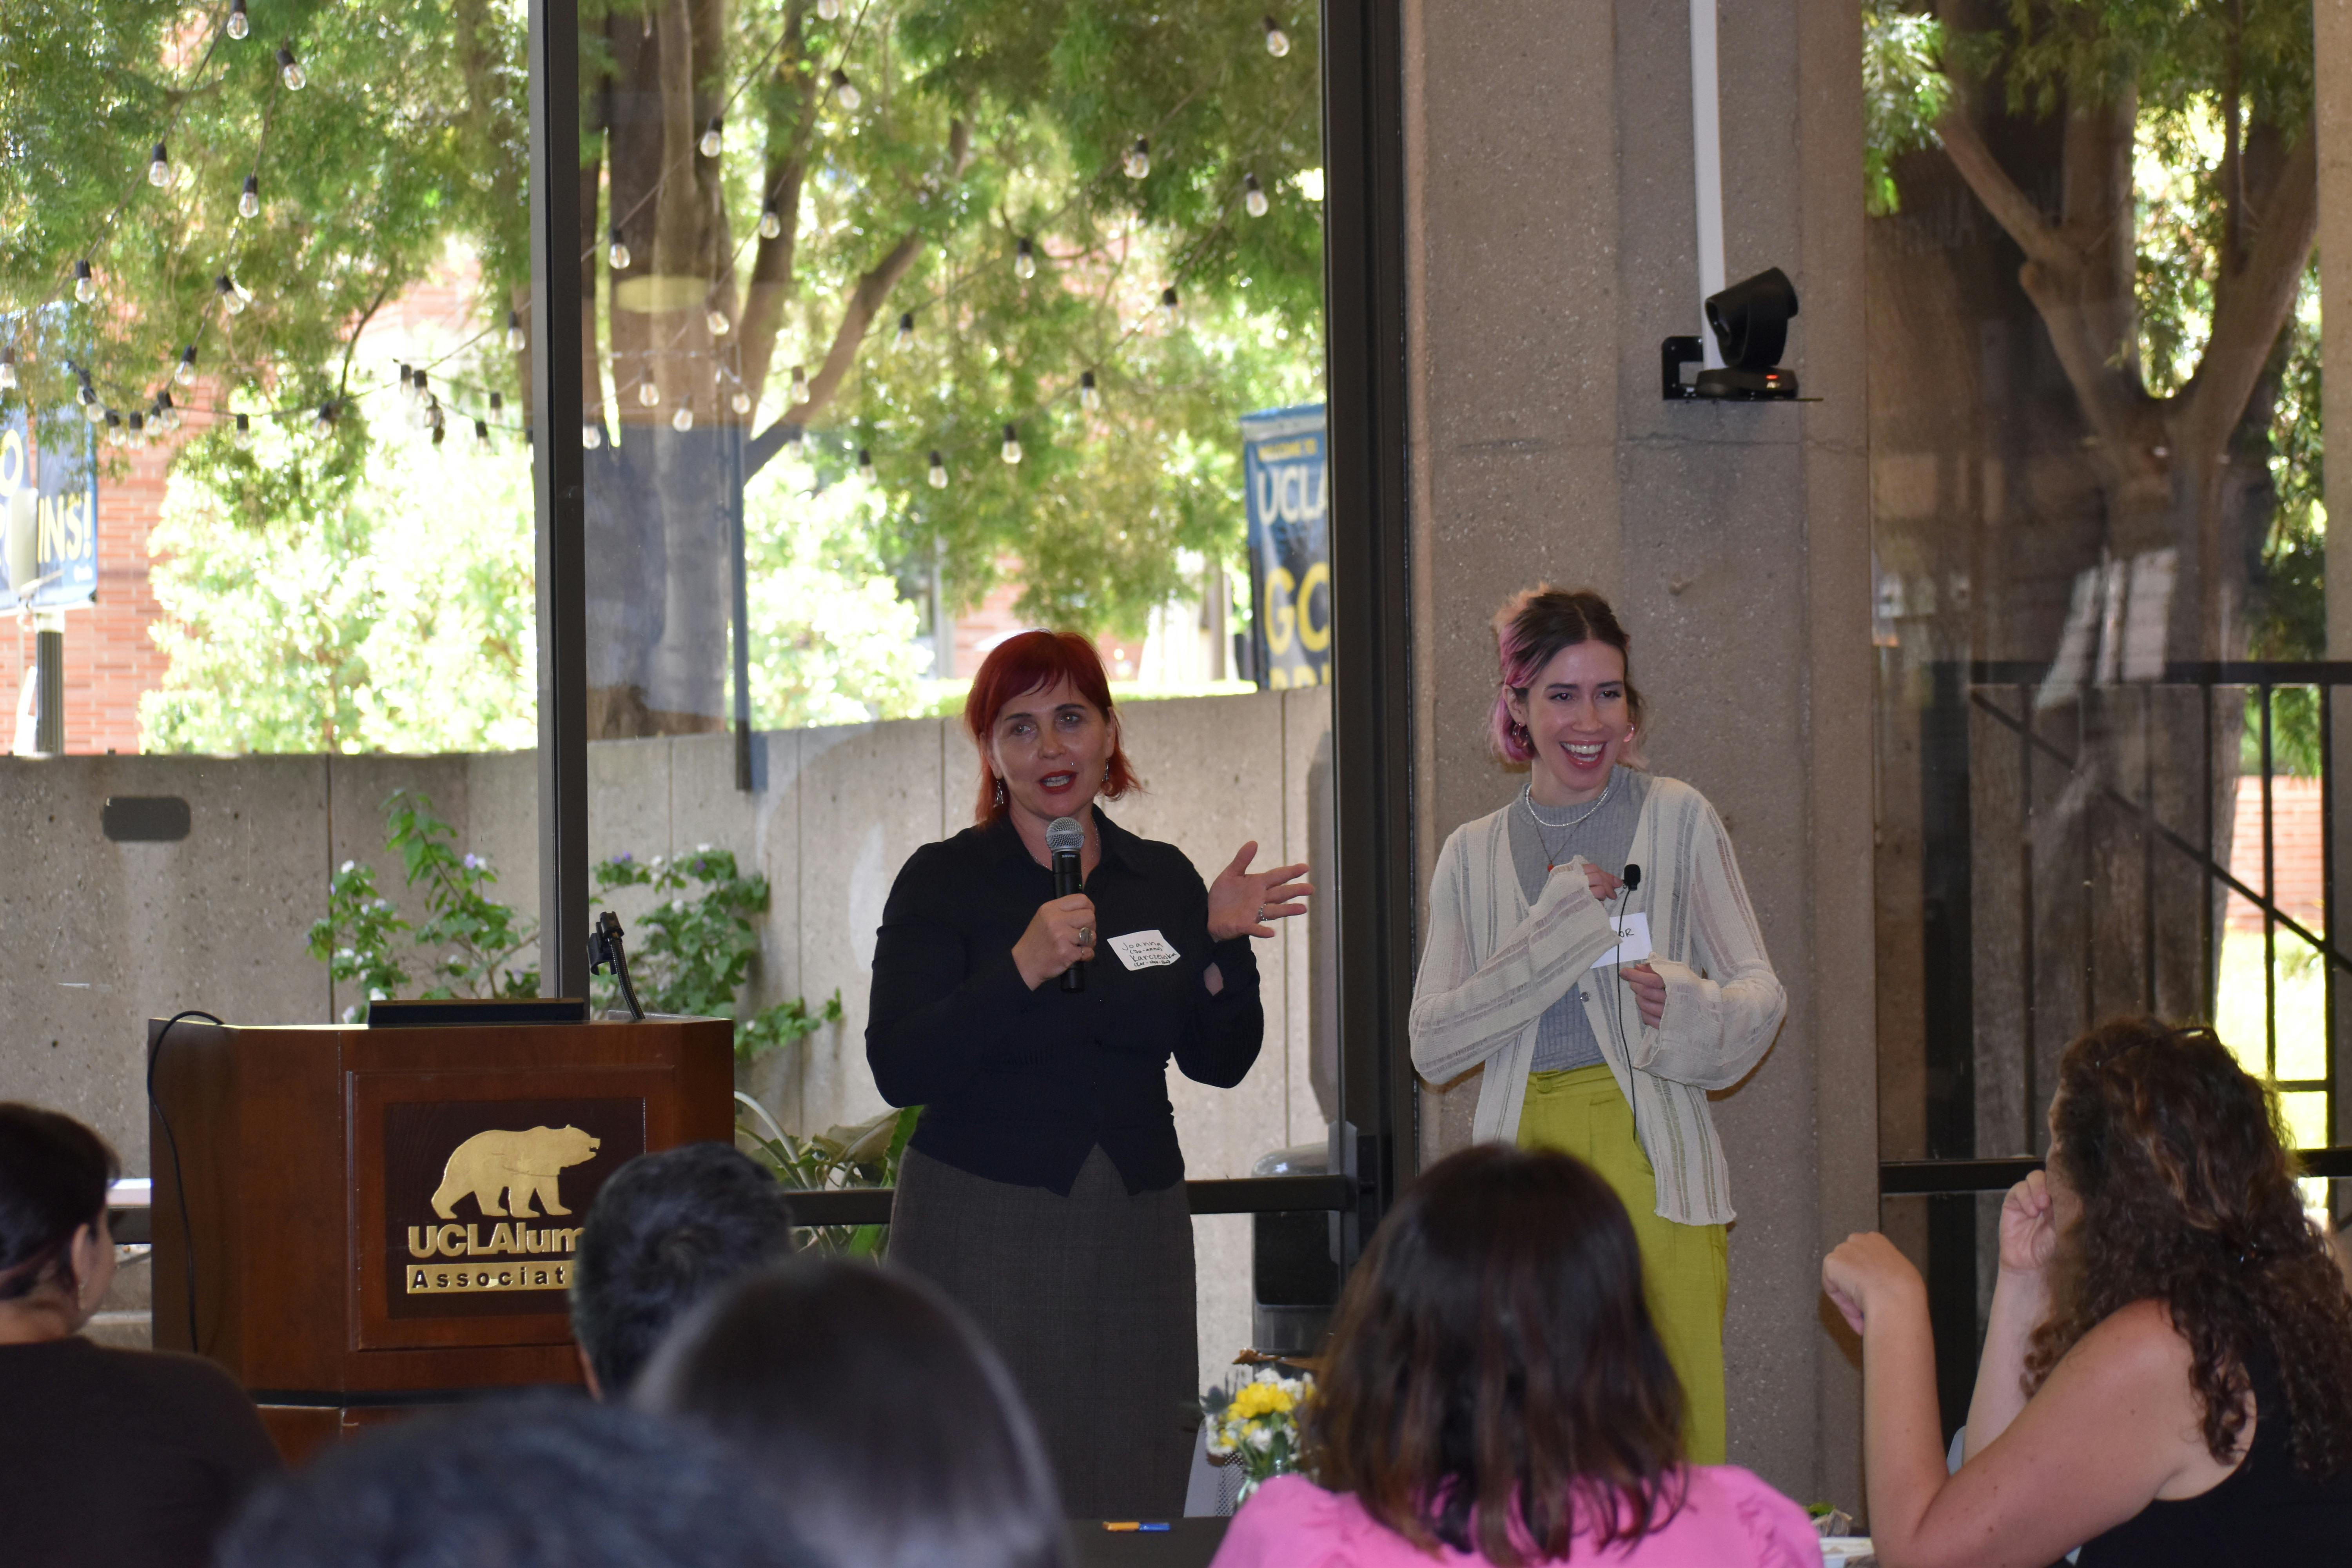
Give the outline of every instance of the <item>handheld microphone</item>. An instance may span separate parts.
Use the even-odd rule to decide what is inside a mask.
[[[1081,854],[1084,841],[1083,827],[1075,817],[1055,818],[1048,826],[1045,836],[1056,899],[1082,891]],[[1085,990],[1084,963],[1074,963],[1061,976],[1061,989],[1067,994]]]
[[[1625,867],[1622,879],[1624,892],[1632,892],[1639,889],[1642,879],[1642,869],[1638,864],[1630,863]]]

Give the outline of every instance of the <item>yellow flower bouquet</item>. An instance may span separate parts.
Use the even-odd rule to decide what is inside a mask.
[[[1313,1397],[1314,1380],[1310,1373],[1286,1377],[1272,1366],[1263,1366],[1220,1405],[1204,1399],[1202,1409],[1208,1424],[1207,1449],[1214,1462],[1241,1465],[1245,1475],[1236,1500],[1245,1500],[1266,1479],[1297,1470],[1302,1448],[1298,1422],[1299,1410]]]

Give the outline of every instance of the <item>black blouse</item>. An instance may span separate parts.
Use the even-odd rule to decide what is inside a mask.
[[[877,935],[866,1038],[868,1060],[882,1095],[892,1104],[925,1106],[910,1146],[973,1175],[1068,1194],[1090,1150],[1099,1143],[1132,1194],[1168,1187],[1185,1173],[1164,1076],[1171,1057],[1192,1079],[1224,1089],[1239,1084],[1257,1058],[1265,1028],[1257,972],[1248,936],[1212,943],[1207,928],[1207,887],[1180,849],[1126,832],[1096,807],[1101,858],[1083,889],[1096,907],[1097,942],[1082,993],[1065,993],[1056,978],[1029,990],[1011,952],[1053,889],[1052,873],[1032,858],[1009,819],[974,827],[916,851],[898,876]],[[1113,938],[1154,931],[1178,955],[1175,962],[1130,970],[1114,952]],[[1211,996],[1202,976],[1215,963],[1223,988]]]

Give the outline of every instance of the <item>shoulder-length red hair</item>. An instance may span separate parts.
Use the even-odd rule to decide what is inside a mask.
[[[987,657],[973,679],[964,709],[965,723],[980,752],[981,769],[974,822],[985,825],[1003,816],[1010,807],[997,798],[995,775],[989,760],[988,739],[1003,707],[1013,699],[1047,689],[1064,679],[1109,721],[1115,716],[1107,674],[1095,646],[1077,633],[1040,630],[1026,631],[1005,638]],[[1119,741],[1115,740],[1105,784],[1096,792],[1099,797],[1116,800],[1140,785]]]

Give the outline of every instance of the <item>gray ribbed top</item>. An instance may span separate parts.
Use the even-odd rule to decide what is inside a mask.
[[[1514,866],[1524,895],[1531,905],[1539,898],[1552,868],[1577,857],[1621,876],[1651,783],[1647,773],[1621,765],[1614,768],[1606,799],[1570,827],[1539,827],[1520,800],[1510,808],[1508,833]],[[1600,1064],[1604,1058],[1573,986],[1540,1016],[1533,1071],[1568,1070]],[[1537,807],[1551,819],[1576,815],[1586,807]]]

